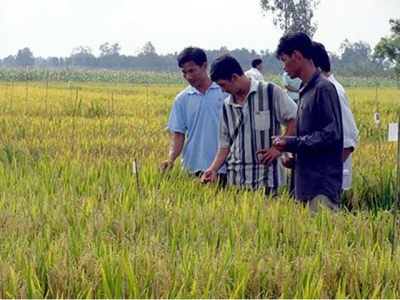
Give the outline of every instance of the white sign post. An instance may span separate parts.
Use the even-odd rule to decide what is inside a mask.
[[[399,127],[397,123],[390,123],[389,125],[388,136],[388,140],[389,142],[393,142],[398,141],[398,134],[399,130],[398,127]]]
[[[398,123],[393,123],[389,124],[388,139],[391,143],[397,141],[398,145],[398,147],[397,152],[398,150],[397,159],[397,176],[395,192],[394,206],[393,229],[393,234],[392,253],[392,257],[394,257],[395,253],[396,248],[397,250],[397,237],[396,226],[397,220],[398,202],[399,198],[400,170],[400,142],[399,144],[400,136],[400,113],[398,119]]]
[[[139,174],[139,170],[138,165],[135,157],[132,163],[132,170],[133,172],[136,176],[137,190],[139,194],[140,191]]]

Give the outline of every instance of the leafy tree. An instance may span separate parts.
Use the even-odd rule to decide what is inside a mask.
[[[283,66],[281,61],[276,59],[274,52],[272,52],[267,50],[265,51],[261,51],[262,55],[263,65],[263,73],[269,74],[280,75],[283,73]],[[278,83],[281,84],[281,82]]]
[[[150,42],[148,42],[143,46],[142,51],[141,53],[146,55],[147,54],[156,54],[156,50],[152,43]]]
[[[348,39],[344,39],[346,40],[341,44],[340,49],[342,51],[341,60],[343,63],[350,64],[352,63],[359,64],[360,60],[364,57],[365,58],[369,58],[371,54],[371,49],[370,45],[362,41],[357,42],[355,43],[351,43]]]
[[[48,67],[47,60],[41,57],[36,57],[34,60],[34,66],[35,68],[39,68],[44,69]]]
[[[47,60],[47,64],[50,66],[55,67],[59,67],[60,65],[60,58],[56,57],[48,57]]]
[[[91,68],[96,67],[97,63],[97,59],[96,58],[92,53],[92,48],[88,47],[79,46],[79,47],[74,48],[70,58],[70,64],[74,66],[86,67],[90,67]]]
[[[393,68],[396,75],[398,88],[399,90],[400,86],[400,19],[390,19],[389,22],[391,26],[391,30],[392,34],[388,37],[381,38],[380,42],[375,46],[374,53],[374,57],[379,58],[386,59],[390,63],[390,67]]]
[[[16,65],[19,66],[25,67],[34,65],[34,59],[33,54],[28,47],[26,47],[21,50],[19,50],[15,59]]]
[[[163,71],[165,67],[164,66],[164,61],[163,56],[159,56],[156,52],[155,48],[151,42],[147,42],[142,48],[140,53],[138,54],[136,58],[133,59],[134,68],[137,69],[147,71]]]
[[[119,51],[120,53],[121,48],[118,43],[112,44],[114,45],[109,45],[109,43],[108,42],[103,44],[99,46],[100,51],[100,55],[101,57],[106,56],[119,56]]]
[[[59,66],[62,67],[66,65],[66,59],[65,59],[61,57],[59,59]]]
[[[274,15],[273,20],[274,25],[279,27],[285,33],[301,31],[307,34],[312,37],[317,29],[317,22],[312,23],[312,19],[314,15],[313,9],[316,9],[319,3],[319,0],[261,0],[261,6],[264,11],[270,12]]]
[[[352,43],[347,39],[341,44],[340,48],[341,54],[340,59],[337,55],[330,54],[332,68],[335,73],[347,76],[375,76],[379,75],[383,72],[383,68],[381,62],[373,60],[371,47],[368,43],[361,41],[354,43]]]
[[[16,66],[15,56],[10,55],[6,57],[3,60],[3,62],[4,66],[8,67],[12,67]]]
[[[108,68],[114,69],[120,67],[121,65],[122,60],[119,53],[121,49],[118,43],[112,44],[114,45],[109,45],[109,43],[105,43],[105,44],[100,45],[100,56],[98,59],[98,63],[99,67]]]

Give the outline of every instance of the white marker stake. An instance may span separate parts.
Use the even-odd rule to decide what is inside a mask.
[[[391,123],[389,124],[388,135],[388,141],[390,142],[394,142],[398,141],[398,124],[396,123]]]
[[[138,170],[137,166],[136,161],[134,158],[132,165],[132,170],[134,174],[138,173]]]
[[[392,253],[392,257],[396,256],[395,255],[395,252],[397,248],[397,232],[396,227],[399,201],[400,181],[400,142],[399,144],[400,136],[400,115],[399,113],[398,119],[398,123],[390,124],[389,125],[389,141],[397,141],[397,175],[395,193],[394,205],[393,220],[393,226],[392,233],[393,231]]]
[[[134,159],[132,165],[132,169],[134,174],[136,174],[136,179],[138,193],[140,191],[139,174],[138,163],[137,165],[136,159]]]

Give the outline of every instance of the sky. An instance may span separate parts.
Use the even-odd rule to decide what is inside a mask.
[[[147,42],[151,42],[159,54],[176,53],[188,46],[196,46],[208,50],[220,49],[223,45],[230,50],[244,48],[258,52],[262,50],[274,51],[283,32],[273,25],[271,13],[262,12],[259,0],[39,0],[0,0],[0,59],[10,55],[16,55],[20,49],[28,47],[36,57],[46,58],[50,56],[65,57],[70,56],[74,48],[81,46],[91,48],[95,56],[100,55],[99,46],[105,43],[113,44],[118,43],[121,48],[120,54],[137,55]],[[313,39],[324,44],[327,50],[339,54],[341,45],[346,39],[353,43],[362,41],[368,43],[373,48],[381,38],[390,35],[389,18],[400,18],[400,0],[320,0],[320,4],[314,12],[313,21],[317,21],[318,27]]]

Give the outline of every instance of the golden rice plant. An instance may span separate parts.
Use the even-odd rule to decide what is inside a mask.
[[[295,204],[285,191],[276,199],[266,198],[261,192],[239,191],[234,188],[219,189],[217,185],[202,185],[197,178],[180,171],[179,164],[163,175],[158,164],[167,157],[169,138],[166,128],[170,108],[176,94],[183,86],[81,83],[27,82],[10,84],[2,82],[0,86],[0,104],[3,108],[0,114],[0,294],[2,298],[400,298],[400,256],[398,246],[398,227],[391,209],[394,190],[396,144],[386,142],[387,124],[395,121],[399,108],[399,91],[379,89],[378,94],[381,124],[374,124],[373,117],[376,107],[376,90],[352,89],[348,91],[353,110],[361,135],[354,157],[354,178],[351,214],[343,210],[336,214],[323,210],[313,219],[307,210]]]

